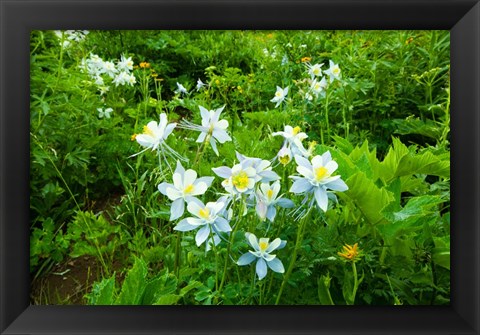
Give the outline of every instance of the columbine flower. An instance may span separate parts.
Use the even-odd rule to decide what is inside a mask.
[[[321,67],[323,66],[323,63],[319,64],[318,63],[313,65],[309,64],[306,64],[308,69],[308,72],[312,79],[316,78],[314,77],[319,77],[322,75],[322,71]]]
[[[175,90],[175,93],[180,94],[188,94],[188,90],[181,84],[177,82],[176,84],[177,86],[177,90]]]
[[[247,157],[237,152],[236,151],[236,156],[239,161],[242,165],[242,166],[246,167],[250,166],[254,168],[256,172],[255,182],[269,182],[274,181],[280,179],[280,178],[276,172],[272,171],[271,162],[267,160],[265,160],[258,158]]]
[[[177,124],[175,123],[168,123],[167,117],[165,113],[160,114],[160,122],[150,121],[143,129],[143,133],[135,135],[135,139],[141,146],[145,147],[145,149],[129,157],[133,157],[138,155],[149,149],[153,150],[158,150],[160,169],[162,160],[163,159],[170,168],[170,166],[166,158],[167,155],[176,159],[185,161],[186,159],[181,156],[165,143],[168,136],[170,135]]]
[[[207,85],[200,80],[202,79],[199,79],[198,78],[196,87],[197,91],[198,91]]]
[[[224,166],[216,168],[212,168],[213,172],[219,176],[226,179],[222,183],[222,185],[229,194],[234,195],[248,193],[252,191],[255,185],[255,179],[257,175],[255,168],[249,165],[248,162],[244,162],[235,165],[231,168]]]
[[[123,54],[121,57],[121,60],[117,62],[117,66],[120,71],[125,71],[127,72],[133,70],[133,62],[131,57],[125,58],[125,56]]]
[[[276,108],[283,102],[285,98],[288,93],[288,89],[290,89],[287,87],[283,89],[281,87],[277,86],[277,90],[276,90],[274,98],[269,101],[276,103],[275,108]]]
[[[108,75],[113,79],[118,71],[115,67],[114,63],[109,61],[105,61],[107,62],[103,62],[103,65],[102,72],[107,74]]]
[[[315,80],[314,79],[311,85],[311,90],[317,97],[320,95],[325,96],[325,90],[328,84],[327,85],[327,81],[325,77],[321,77],[323,78],[319,81]]]
[[[357,259],[361,251],[358,248],[358,243],[356,243],[352,246],[347,244],[344,246],[343,247],[343,252],[338,252],[338,255],[349,261],[351,261],[355,262]]]
[[[171,206],[171,211],[170,221],[176,220],[184,214],[185,201],[186,202],[192,201],[192,197],[204,194],[213,181],[214,177],[205,177],[197,178],[197,172],[191,169],[185,170],[179,161],[177,161],[177,167],[172,177],[173,179],[173,184],[171,184],[164,182],[158,185],[158,189],[162,194],[167,196],[173,202]]]
[[[288,146],[283,146],[278,153],[277,156],[280,163],[285,166],[292,160],[292,153]]]
[[[103,108],[97,108],[98,113],[98,117],[101,118],[106,117],[104,118],[108,118],[112,117],[110,115],[113,111],[113,109],[111,108],[106,108],[104,111]]]
[[[301,176],[291,176],[289,177],[295,180],[289,192],[295,193],[306,194],[313,193],[317,205],[324,211],[326,211],[328,207],[328,196],[327,189],[335,191],[344,191],[348,190],[348,187],[343,180],[340,179],[340,175],[332,176],[332,175],[338,167],[338,164],[332,160],[330,153],[328,151],[322,155],[318,155],[312,158],[311,162],[307,159],[298,155],[294,156],[297,163],[297,171]]]
[[[263,220],[267,219],[272,223],[276,215],[276,211],[275,204],[283,208],[290,208],[294,207],[294,203],[290,200],[285,198],[279,197],[278,196],[280,189],[280,183],[281,182],[277,181],[270,185],[267,183],[262,183],[256,193],[257,197],[256,211],[259,217]]]
[[[305,132],[301,132],[301,128],[297,126],[294,128],[288,125],[284,127],[284,131],[276,132],[272,133],[272,136],[280,136],[284,137],[285,141],[284,146],[288,145],[294,156],[295,155],[305,155],[306,150],[303,146],[302,141],[308,137]]]
[[[326,73],[328,75],[330,79],[330,83],[333,82],[334,79],[340,79],[341,71],[337,63],[336,65],[331,59],[329,62],[329,69],[325,71],[325,75]]]
[[[270,243],[268,238],[262,238],[258,239],[255,235],[247,232],[245,235],[250,246],[255,250],[249,251],[241,256],[237,262],[237,265],[242,266],[250,264],[257,258],[256,267],[256,273],[260,281],[267,275],[267,265],[273,271],[279,273],[285,273],[283,263],[274,255],[269,254],[274,251],[283,248],[287,242],[277,238]]]
[[[210,111],[203,107],[199,106],[202,118],[202,125],[196,125],[188,121],[184,120],[182,123],[182,127],[188,129],[200,131],[201,133],[195,142],[202,143],[205,141],[209,141],[209,142],[217,156],[219,155],[216,142],[217,141],[222,144],[233,139],[227,134],[226,130],[228,127],[228,120],[219,120],[220,115],[223,110],[225,106],[215,110],[210,110]]]
[[[214,233],[218,235],[221,232],[229,232],[232,230],[227,220],[219,215],[225,207],[225,202],[210,202],[205,205],[199,200],[193,197],[188,203],[187,208],[188,211],[196,217],[183,218],[174,228],[174,230],[181,231],[190,231],[199,228],[195,238],[197,246],[199,246],[207,240],[211,233],[214,239]]]

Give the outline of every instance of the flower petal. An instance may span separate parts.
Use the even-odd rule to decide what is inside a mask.
[[[216,221],[215,219],[215,224],[219,231],[224,232],[228,232],[232,231],[232,228],[230,227],[229,222],[225,219],[221,217],[217,217]]]
[[[182,197],[182,193],[174,187],[171,185],[170,185],[166,187],[166,194],[169,199],[173,201],[177,200],[177,199]]]
[[[215,138],[212,136],[210,139],[210,144],[213,150],[216,154],[218,157],[219,155],[219,154],[216,143]]]
[[[327,193],[323,187],[319,187],[315,189],[314,193],[317,204],[324,212],[326,212],[328,207],[328,200]]]
[[[248,233],[245,233],[246,238],[250,245],[255,251],[259,251],[260,248],[259,247],[257,238],[254,234],[250,233],[246,232]]]
[[[242,266],[247,265],[253,262],[256,258],[254,255],[249,252],[247,252],[240,257],[237,262],[237,265]]]
[[[158,185],[158,189],[161,194],[166,195],[167,195],[166,190],[169,187],[173,187],[173,185],[165,182],[162,182],[162,183]]]
[[[232,169],[229,168],[225,166],[220,166],[222,167],[212,168],[212,171],[220,177],[223,178],[227,178],[231,177],[232,173]]]
[[[284,273],[285,271],[284,267],[281,261],[277,258],[276,258],[268,262],[267,263],[268,267],[273,271],[279,273]]]
[[[228,141],[232,141],[232,139],[227,133],[225,130],[217,129],[215,129],[212,134],[212,138],[213,137],[220,143],[224,143]]]
[[[313,187],[309,181],[307,179],[303,178],[298,178],[300,179],[295,180],[289,191],[293,193],[302,193],[309,192],[312,188]]]
[[[186,231],[190,231],[195,229],[199,226],[190,225],[187,220],[188,219],[184,219],[180,221],[173,229],[177,231],[181,231],[185,232]]]
[[[267,266],[265,261],[263,258],[259,258],[256,264],[256,273],[258,276],[259,280],[261,280],[266,276],[267,272]]]
[[[185,207],[185,203],[183,198],[178,198],[173,202],[171,206],[171,210],[170,221],[176,220],[177,219],[183,215]]]
[[[210,228],[209,225],[205,225],[205,226],[198,230],[198,231],[195,238],[197,246],[199,246],[206,241],[208,237],[210,232]]]
[[[324,185],[326,187],[330,189],[335,191],[339,191],[343,192],[349,189],[345,182],[341,179],[337,179],[337,180],[331,182]]]
[[[187,170],[186,170],[183,176],[183,186],[186,187],[193,184],[195,181],[197,177],[197,172],[191,169]]]

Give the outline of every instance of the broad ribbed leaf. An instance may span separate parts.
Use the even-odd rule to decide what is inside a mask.
[[[143,295],[147,282],[146,278],[147,274],[147,267],[144,261],[138,258],[136,258],[133,266],[128,272],[123,283],[120,294],[117,299],[116,302],[117,305],[138,305],[141,303]]]
[[[113,305],[113,299],[115,288],[115,274],[111,278],[107,278],[98,283],[94,284],[91,292],[87,296],[90,305]]]

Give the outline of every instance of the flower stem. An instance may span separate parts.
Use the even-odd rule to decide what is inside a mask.
[[[300,249],[305,229],[306,223],[310,216],[311,210],[310,208],[305,216],[304,216],[299,225],[298,230],[296,243],[292,254],[289,266],[283,280],[276,300],[275,305],[278,305],[284,289],[286,285],[294,267],[298,251]]]
[[[352,304],[354,304],[356,294],[358,287],[358,277],[355,263],[356,262],[352,261],[352,270],[354,278],[354,285],[352,295]]]
[[[180,237],[181,232],[177,232],[176,241],[175,253],[174,266],[174,271],[177,278],[179,278],[180,268],[180,253],[181,239],[181,235]]]

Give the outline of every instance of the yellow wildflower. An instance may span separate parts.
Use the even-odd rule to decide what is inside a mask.
[[[347,244],[344,246],[343,247],[343,252],[338,252],[338,255],[342,257],[347,260],[353,261],[357,260],[356,259],[359,255],[360,251],[358,248],[358,243],[356,243],[352,246]]]
[[[302,58],[301,59],[302,64],[303,63],[311,61],[312,58],[310,57],[304,57]]]

